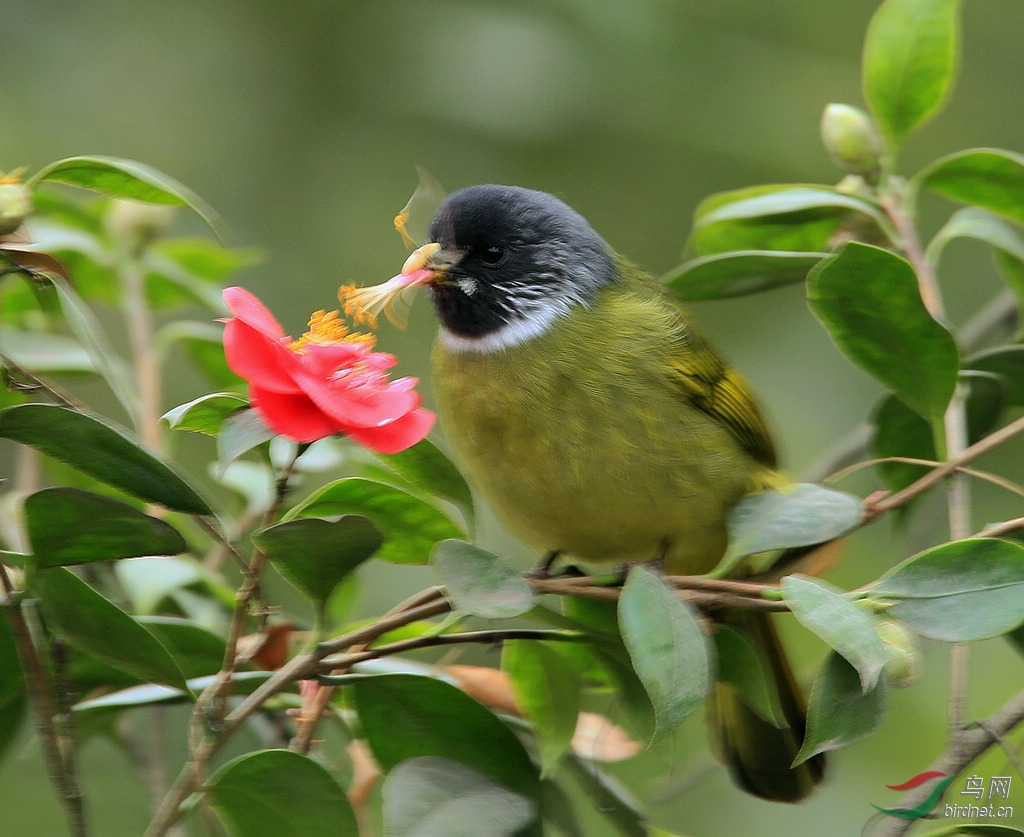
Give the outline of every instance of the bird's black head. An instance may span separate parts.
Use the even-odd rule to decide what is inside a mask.
[[[468,349],[509,345],[543,332],[553,320],[578,304],[588,305],[598,289],[617,278],[610,249],[584,218],[553,195],[511,186],[477,185],[454,193],[445,200],[429,227],[428,240],[442,246],[429,262],[436,272],[429,288],[447,337]]]

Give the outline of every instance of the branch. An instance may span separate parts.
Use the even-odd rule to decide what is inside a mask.
[[[994,744],[999,743],[1003,737],[1024,720],[1024,690],[1011,697],[995,714],[982,721],[960,728],[953,733],[945,749],[927,768],[951,775],[959,773]],[[875,833],[875,837],[896,837],[905,833],[914,824],[914,820],[905,820],[888,816]],[[913,808],[927,797],[930,788],[920,787],[905,794],[896,807],[903,809]]]

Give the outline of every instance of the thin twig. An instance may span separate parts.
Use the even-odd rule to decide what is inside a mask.
[[[1011,697],[995,714],[983,721],[955,730],[944,750],[927,768],[950,775],[959,773],[972,762],[1024,720],[1024,690]],[[897,837],[907,832],[915,821],[886,816],[873,837]],[[931,789],[926,786],[922,786],[906,793],[895,807],[908,810],[923,801]]]

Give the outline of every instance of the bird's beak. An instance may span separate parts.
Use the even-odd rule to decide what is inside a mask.
[[[430,284],[443,276],[454,263],[459,258],[444,250],[441,244],[436,242],[431,242],[421,246],[411,253],[403,265],[400,276],[410,278],[409,285]]]
[[[403,291],[417,286],[440,284],[449,268],[460,258],[461,254],[445,251],[440,243],[432,242],[423,245],[409,255],[399,274],[379,285],[364,288],[344,287],[339,290],[339,296],[347,315],[372,320],[382,309],[397,325],[393,304]]]

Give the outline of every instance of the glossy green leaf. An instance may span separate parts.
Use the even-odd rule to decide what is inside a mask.
[[[959,210],[950,217],[928,245],[926,255],[930,263],[937,264],[945,247],[956,238],[972,238],[989,245],[1024,263],[1024,240],[1017,228],[1003,220],[993,213],[979,207],[971,206]]]
[[[502,670],[508,674],[517,706],[528,721],[537,739],[543,777],[553,773],[562,757],[568,750],[576,728],[580,705],[581,682],[576,671],[567,658],[548,643],[525,640],[505,642],[502,654]]]
[[[586,837],[579,823],[577,815],[567,791],[562,784],[564,777],[564,773],[560,775],[561,782],[551,779],[543,779],[541,783],[541,811],[545,826],[544,835],[550,834],[553,828],[555,836],[561,837]]]
[[[188,680],[215,674],[221,669],[224,659],[226,644],[223,638],[194,624],[189,620],[180,618],[163,616],[138,616],[136,621],[147,628],[169,652],[184,675]]]
[[[229,393],[213,393],[198,398],[174,408],[161,417],[170,428],[201,433],[208,435],[215,436],[219,433],[225,421],[237,412],[248,408],[248,402],[240,396]]]
[[[873,690],[862,692],[860,674],[841,656],[833,651],[825,660],[813,684],[808,703],[807,728],[803,745],[794,761],[794,765],[800,764],[817,754],[848,746],[872,734],[882,722],[885,709],[885,680],[880,678]]]
[[[512,837],[536,816],[536,807],[533,802],[494,783],[479,773],[455,761],[445,758],[426,756],[403,761],[390,771],[381,788],[385,832],[391,837],[476,837],[483,834],[495,837]]]
[[[0,354],[10,359],[20,366],[31,371],[41,373],[91,373],[96,371],[96,367],[91,357],[82,344],[77,340],[60,335],[37,331],[25,331],[10,327],[0,327]]]
[[[888,654],[875,628],[872,618],[863,610],[842,595],[840,591],[825,582],[798,575],[783,577],[781,584],[784,600],[801,624],[816,635],[854,666],[860,677],[862,692],[867,693],[874,688],[888,660]]]
[[[1011,345],[998,347],[980,352],[965,359],[964,366],[970,369],[996,374],[1002,378],[1006,385],[1005,392],[1005,406],[1024,406],[1024,345]]]
[[[451,502],[460,510],[471,532],[475,521],[473,501],[469,486],[455,465],[428,437],[415,445],[395,454],[373,453],[374,457],[414,487],[426,492],[432,496]]]
[[[34,573],[31,589],[39,598],[47,627],[71,646],[111,666],[141,679],[186,690],[186,683],[181,671],[168,651],[147,629],[71,572],[60,566]]]
[[[728,625],[717,624],[713,636],[716,650],[717,668],[716,679],[732,686],[746,706],[762,719],[781,729],[785,722],[775,696],[774,677],[766,667],[769,663],[756,649],[744,633]]]
[[[863,86],[865,99],[883,134],[894,149],[899,146],[907,135],[937,113],[944,105],[952,90],[957,69],[959,46],[958,18],[959,0],[885,0],[873,16],[867,30],[863,58]]]
[[[452,685],[433,678],[407,674],[388,674],[353,678],[351,687],[362,730],[376,759],[387,772],[412,757],[437,756],[458,762],[481,774],[502,787],[536,804],[539,797],[539,778],[537,770],[516,735],[489,710]],[[529,834],[539,834],[539,825]]]
[[[111,197],[175,206],[187,206],[197,213],[219,237],[226,238],[226,228],[220,217],[209,205],[181,183],[152,167],[132,160],[103,156],[78,156],[61,160],[49,165],[33,176],[28,183],[33,186],[44,181],[59,182],[96,191]]]
[[[532,590],[520,572],[505,563],[497,556],[462,540],[448,539],[438,543],[431,556],[431,562],[441,582],[446,588],[446,595],[457,610],[490,619],[510,618],[526,612],[533,606]]]
[[[1024,547],[1010,541],[987,538],[978,538],[951,542],[922,552],[901,563],[885,574],[870,589],[870,597],[892,603],[889,614],[922,636],[949,642],[972,641],[1001,635],[1024,623]]]
[[[813,269],[808,280],[808,298],[811,309],[826,328],[833,340],[848,358],[884,384],[935,426],[941,426],[942,417],[956,385],[959,355],[955,340],[948,330],[931,316],[922,302],[915,273],[907,261],[890,251],[856,242],[848,242]]]
[[[203,788],[207,799],[231,837],[359,837],[355,816],[344,791],[320,763],[299,753],[287,750],[262,750],[235,758],[216,771]]]
[[[62,313],[69,326],[87,353],[94,368],[110,388],[127,414],[137,423],[141,408],[138,396],[133,386],[131,372],[108,340],[99,322],[69,282],[61,276],[49,276],[53,287],[56,291]]]
[[[800,212],[810,210],[850,210],[864,214],[883,223],[883,215],[878,207],[861,198],[826,187],[801,185],[797,184],[764,191],[735,200],[720,203],[712,208],[704,206],[696,219],[696,223],[703,226],[726,220],[749,219]]]
[[[395,486],[360,477],[349,477],[332,482],[318,490],[287,514],[289,519],[299,516],[329,516],[343,514],[359,514],[371,519],[384,536],[384,544],[377,555],[381,560],[404,564],[424,564],[428,562],[431,551],[438,541],[462,534],[457,526],[440,510],[418,496]]]
[[[776,549],[802,546],[825,542],[839,536],[858,524],[860,517],[860,502],[855,496],[811,484],[798,484],[779,490],[770,490],[747,496],[732,506],[728,514],[729,547],[724,557],[711,574],[717,577],[725,575],[742,557]]]
[[[0,436],[34,447],[84,473],[138,498],[190,514],[209,515],[212,511],[204,499],[178,474],[167,464],[142,448],[140,444],[95,416],[49,404],[22,404],[0,411]]]
[[[184,539],[168,522],[145,514],[119,500],[74,488],[57,487],[44,489],[29,496],[24,501],[24,516],[37,567],[49,567],[142,556],[174,555],[188,550]]]
[[[701,705],[712,684],[712,662],[709,646],[699,621],[700,617],[650,570],[638,566],[631,569],[619,598],[618,618],[623,640],[637,675],[647,691],[655,713],[655,738],[671,731]]]
[[[809,269],[828,254],[775,250],[744,250],[709,255],[687,261],[663,276],[661,280],[681,300],[688,301],[742,296],[805,280]]]
[[[18,739],[22,728],[29,716],[29,702],[27,693],[23,692],[0,704],[0,764],[2,764],[5,754]]]
[[[218,465],[221,471],[247,452],[271,440],[276,435],[272,429],[264,423],[257,412],[251,408],[234,412],[223,421],[217,436],[217,451]]]
[[[880,459],[898,457],[918,459],[935,462],[937,458],[931,426],[928,422],[894,395],[887,395],[876,406],[871,419],[874,429],[871,444],[871,456]],[[877,466],[886,484],[891,490],[896,491],[910,485],[930,469],[926,466],[897,462],[881,462]]]
[[[912,188],[925,187],[952,200],[984,208],[1019,224],[1024,224],[1024,156],[1012,152],[991,148],[977,148],[954,153],[935,162],[916,175],[911,182]]]
[[[370,520],[358,515],[344,515],[334,522],[318,518],[297,518],[276,524],[256,532],[251,536],[254,543],[265,552],[280,573],[322,609],[339,583],[362,563],[371,558],[382,544],[382,535]]]

